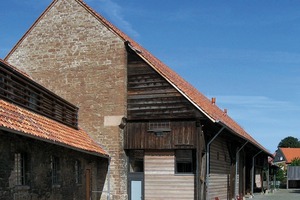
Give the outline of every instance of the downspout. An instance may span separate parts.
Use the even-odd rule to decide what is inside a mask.
[[[252,171],[251,169],[252,173],[252,177],[250,178],[252,178],[251,183],[251,193],[252,197],[254,197],[254,193],[253,195],[254,189],[254,181],[255,171],[254,173],[255,167],[254,168],[255,162],[255,157],[262,152],[262,150],[260,151],[256,154],[253,156],[252,161]]]
[[[218,132],[208,143],[206,149],[206,199],[208,200],[209,198],[209,177],[210,161],[210,146],[212,142],[216,139],[225,128],[224,125]]]
[[[239,149],[238,150],[236,153],[236,165],[235,180],[235,188],[234,189],[235,193],[235,197],[237,197],[238,193],[237,195],[237,176],[238,170],[239,158],[239,154],[240,152],[245,146],[249,141],[248,141]]]

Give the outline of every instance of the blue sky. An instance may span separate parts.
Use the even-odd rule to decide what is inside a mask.
[[[127,1],[121,0],[85,0],[86,3],[143,46],[187,80],[209,98],[216,97],[218,106],[222,109],[228,109],[228,114],[259,142],[271,152],[275,151],[280,140],[288,136],[292,136],[300,139],[300,76],[300,1],[292,0],[281,1],[265,0],[243,0],[221,1],[211,0],[207,1],[197,0],[182,1],[176,0]],[[0,58],[3,58],[51,2],[51,0],[11,0],[1,2],[0,23]]]

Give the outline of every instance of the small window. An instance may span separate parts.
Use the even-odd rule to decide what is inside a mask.
[[[37,93],[36,93],[33,91],[31,91],[29,97],[29,106],[32,110],[33,109],[37,110],[38,104],[38,97]]]
[[[193,154],[194,154],[192,150],[176,150],[175,154],[176,160],[176,173],[180,174],[181,173],[194,173],[194,161],[193,163],[194,158]]]
[[[15,175],[16,185],[27,185],[28,183],[29,172],[28,161],[28,156],[24,153],[15,153],[15,161],[14,169]]]
[[[133,173],[138,172],[143,172],[144,170],[144,152],[141,150],[132,150],[134,151],[130,151],[129,156],[129,172]]]
[[[60,183],[60,162],[59,157],[53,156],[51,158],[51,162],[52,178],[52,184],[55,185],[59,185]]]
[[[82,182],[82,173],[81,162],[78,160],[76,160],[75,163],[75,181],[77,184],[81,184]]]

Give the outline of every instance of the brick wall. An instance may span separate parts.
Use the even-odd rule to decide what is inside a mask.
[[[0,141],[0,200],[74,200],[82,200],[86,198],[86,170],[90,169],[91,173],[92,187],[91,185],[93,191],[102,190],[107,172],[107,159],[102,158],[86,154],[56,145],[28,138],[8,132],[0,131],[1,140]],[[16,153],[26,154],[25,175],[25,184],[21,184],[17,181],[16,168]],[[52,179],[51,156],[56,156],[59,160],[59,180],[57,184],[53,186]],[[80,162],[80,174],[81,182],[76,183],[75,166],[75,162],[76,160]],[[96,194],[94,193],[92,197],[93,200],[100,198],[101,193]]]
[[[123,142],[123,133],[118,126],[122,117],[126,115],[126,52],[123,41],[108,29],[98,20],[85,9],[75,0],[58,0],[45,14],[28,34],[14,52],[9,56],[7,61],[25,71],[36,81],[67,100],[79,107],[79,124],[86,131],[107,150],[111,157],[111,165],[110,188],[113,199],[126,199],[126,157],[122,148]],[[107,185],[103,190],[108,190]]]

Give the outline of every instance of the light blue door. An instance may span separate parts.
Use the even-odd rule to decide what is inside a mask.
[[[142,200],[142,181],[136,180],[132,180],[131,183],[131,200]]]

